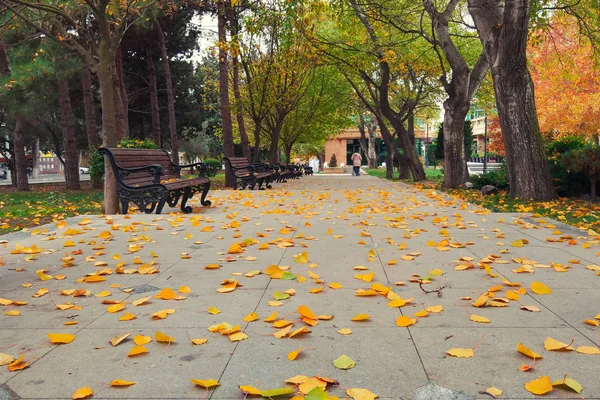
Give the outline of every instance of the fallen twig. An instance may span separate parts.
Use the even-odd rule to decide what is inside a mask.
[[[448,283],[446,274],[444,274],[445,280],[444,284],[442,285],[436,289],[428,290],[423,288],[423,283],[421,279],[419,281],[419,286],[422,291],[426,293],[437,293],[438,297],[441,297],[442,295],[442,290],[446,287]]]

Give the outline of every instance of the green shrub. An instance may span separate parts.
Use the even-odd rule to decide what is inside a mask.
[[[331,157],[329,165],[330,168],[334,168],[337,167],[337,159],[335,153],[331,156]]]
[[[590,192],[592,199],[596,200],[596,189],[598,178],[600,175],[600,147],[592,144],[586,144],[585,146],[571,150],[560,155],[560,162],[570,173],[575,172],[579,172],[585,174],[589,180]]]
[[[589,193],[590,187],[589,181],[584,173],[580,171],[568,170],[565,166],[561,155],[568,153],[574,150],[583,148],[586,144],[585,139],[581,136],[571,136],[550,142],[546,148],[546,152],[548,159],[548,166],[554,186],[560,197],[576,197],[583,194]]]
[[[90,157],[90,179],[94,182],[99,182],[103,179],[104,175],[104,157],[95,150]],[[160,148],[151,140],[147,139],[142,140],[138,139],[127,138],[120,141],[117,145],[118,148],[126,148],[149,149],[156,149]]]
[[[206,175],[209,177],[214,177],[218,171],[222,169],[222,165],[220,161],[216,159],[209,158],[204,160],[203,161],[207,168]]]
[[[475,189],[481,189],[483,186],[490,185],[494,186],[501,190],[505,190],[509,188],[508,177],[508,171],[506,163],[502,163],[500,169],[488,172],[484,174],[478,175],[472,175],[469,180],[472,182]]]

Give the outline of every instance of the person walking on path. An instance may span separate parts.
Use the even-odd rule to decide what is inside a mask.
[[[361,155],[357,152],[356,152],[352,154],[351,159],[353,163],[353,175],[358,176],[360,176],[360,168],[362,160],[362,159]]]

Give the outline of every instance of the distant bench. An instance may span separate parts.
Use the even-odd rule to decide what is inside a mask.
[[[121,206],[122,215],[128,213],[129,202],[136,204],[141,211],[149,214],[156,210],[156,214],[160,214],[166,202],[174,208],[181,198],[181,212],[188,213],[193,211],[192,207],[186,206],[186,202],[197,192],[201,192],[201,205],[210,206],[211,202],[205,199],[210,188],[211,181],[205,176],[206,166],[201,162],[188,165],[179,165],[172,162],[166,150],[109,148],[99,148],[98,152],[106,156],[110,162],[117,184],[117,193]],[[181,179],[180,172],[184,168],[197,168],[200,176],[190,179]]]
[[[467,162],[467,164],[469,175],[478,175],[483,174],[484,169],[484,165],[483,163],[473,162]],[[494,171],[500,169],[501,165],[501,163],[488,163],[487,162],[486,171]]]

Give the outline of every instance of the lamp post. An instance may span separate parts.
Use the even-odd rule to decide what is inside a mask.
[[[426,167],[429,167],[428,150],[429,141],[428,134],[428,121],[426,121],[426,134],[425,149],[424,158]]]
[[[487,151],[488,131],[488,127],[487,106],[487,100],[486,103],[484,113],[484,152],[483,169],[483,173],[484,175],[487,171]]]

